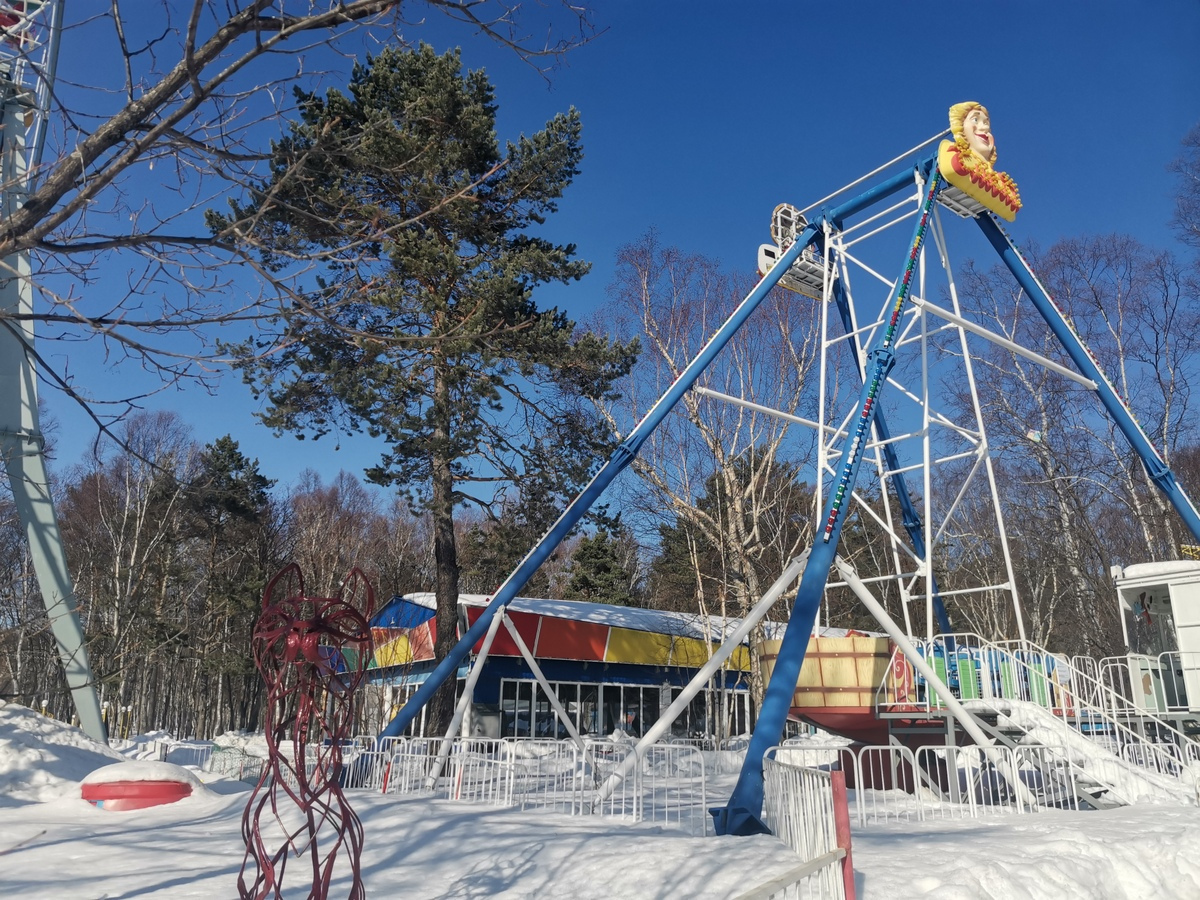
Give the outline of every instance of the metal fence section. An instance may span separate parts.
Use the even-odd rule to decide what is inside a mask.
[[[643,800],[642,820],[657,823],[693,834],[707,835],[711,819],[707,806],[707,787],[705,767],[701,751],[691,747],[668,745],[651,745],[643,751],[640,762],[640,777]]]
[[[844,836],[839,835],[834,783],[844,773],[780,761],[780,751],[788,760],[797,758],[794,747],[768,749],[763,761],[764,793],[763,820],[775,835],[798,854],[803,863],[796,869],[740,895],[738,900],[781,900],[795,898],[831,898],[846,900],[849,886],[852,900],[853,878],[847,863],[849,848],[848,827]],[[841,793],[841,803],[846,803],[844,788]]]
[[[175,765],[188,766],[194,766],[202,769],[216,749],[212,744],[197,745],[186,744],[166,744],[161,758]]]
[[[915,751],[903,746],[861,746],[807,744],[774,748],[771,755],[777,763],[845,773],[846,784],[851,789],[849,805],[852,819],[861,827],[893,823],[1031,813],[1046,809],[1078,809],[1080,793],[1076,789],[1082,772],[1062,747],[1028,744],[1016,748],[943,745],[924,746]]]
[[[826,854],[803,864],[788,872],[737,896],[734,900],[827,900],[831,898],[851,900],[844,892],[839,892],[839,886],[830,882],[828,874],[836,865],[843,862],[846,855],[845,850],[838,848]]]
[[[1152,771],[1170,777],[1177,777],[1182,769],[1185,755],[1192,757],[1200,745],[1191,742],[1184,747],[1171,743],[1156,744],[1151,748],[1141,744],[1122,743],[1117,746],[1116,752],[1118,756],[1140,768]]]
[[[584,791],[592,786],[584,779],[584,768],[578,746],[574,742],[548,739],[514,739],[504,739],[504,752],[512,767],[512,804],[523,809],[542,809],[574,815],[583,813]]]
[[[639,821],[643,812],[642,795],[638,787],[638,778],[640,774],[640,765],[603,797],[592,797],[593,792],[600,788],[621,765],[633,749],[632,745],[606,741],[586,741],[583,774],[591,805],[591,813]]]
[[[347,767],[346,786],[392,794],[412,794],[577,815],[597,814],[656,823],[700,836],[708,833],[707,786],[704,756],[693,746],[682,744],[655,744],[643,750],[627,776],[604,801],[597,800],[597,790],[634,750],[632,744],[587,740],[582,751],[573,741],[517,738],[456,740],[440,776],[431,781],[442,739],[402,738],[393,741],[390,754],[363,749]]]
[[[924,817],[923,796],[918,790],[917,764],[912,750],[903,746],[868,746],[860,747],[853,756],[854,764],[852,769],[847,770],[847,786],[854,790],[857,817],[860,824],[922,821]]]
[[[430,776],[436,765],[441,739],[400,737],[392,744],[392,754],[382,774],[379,791],[389,794],[422,795],[438,795],[437,786],[429,784]]]
[[[1080,792],[1077,788],[1080,776],[1080,769],[1065,747],[1031,744],[1023,744],[1011,750],[1018,778],[1027,789],[1026,802],[1031,795],[1034,802],[1027,811],[1034,812],[1045,809],[1079,809]]]
[[[451,799],[500,806],[514,806],[513,794],[515,779],[515,768],[502,741],[498,739],[464,739],[456,743],[449,761],[450,786],[448,795]]]
[[[346,751],[342,769],[342,788],[347,789],[363,789],[380,790],[385,772],[391,757],[382,751],[370,750]]]
[[[967,746],[926,746],[918,749],[915,755],[915,772],[921,783],[925,800],[922,804],[922,818],[978,818],[984,815],[1033,811],[1036,807],[1036,795],[1027,790],[1021,791],[1018,786],[1030,787],[1024,779],[1015,754],[1010,748]]]
[[[396,737],[379,737],[372,735],[361,734],[355,736],[351,741],[352,745],[361,750],[377,750],[390,755],[394,750],[396,746],[410,739],[404,736]]]
[[[202,770],[249,783],[256,783],[262,775],[266,761],[259,757],[254,757],[237,748],[217,747],[205,762]]]
[[[1184,748],[1184,756],[1183,763],[1188,766],[1200,768],[1200,743],[1193,741]]]
[[[1026,641],[990,642],[974,634],[962,633],[914,642],[918,650],[956,697],[975,713],[1007,714],[1017,707],[994,702],[1008,701],[1040,708],[1050,715],[1041,724],[1054,724],[1059,731],[1053,742],[1071,746],[1070,731],[1110,751],[1120,761],[1114,765],[1090,766],[1097,777],[1111,769],[1113,776],[1101,786],[1115,796],[1120,793],[1161,797],[1196,796],[1200,789],[1196,775],[1181,764],[1196,743],[1174,726],[1144,710],[1130,699],[1128,660],[1122,657],[1097,661],[1059,656]],[[942,702],[897,650],[875,697],[881,710],[918,713],[942,710]],[[1135,783],[1148,773],[1150,779]]]

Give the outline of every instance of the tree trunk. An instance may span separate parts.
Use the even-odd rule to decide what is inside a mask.
[[[451,417],[450,410],[450,395],[444,361],[439,361],[435,368],[434,400],[437,425],[434,432],[431,472],[432,497],[430,510],[433,532],[436,585],[436,628],[435,655],[438,660],[444,659],[457,642],[459,571],[454,530],[454,484],[451,462],[440,449],[446,445]],[[445,680],[427,706],[427,734],[443,734],[452,719],[457,679],[452,677]]]

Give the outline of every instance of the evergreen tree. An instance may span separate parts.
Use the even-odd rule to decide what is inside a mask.
[[[459,503],[491,504],[498,485],[553,472],[560,493],[577,485],[608,436],[589,410],[631,366],[637,345],[618,345],[576,328],[562,311],[538,309],[531,292],[541,282],[577,280],[588,271],[572,245],[557,245],[527,232],[554,211],[582,156],[578,113],[555,115],[542,131],[509,144],[502,155],[495,134],[496,107],[491,84],[480,70],[463,74],[457,51],[440,56],[424,44],[416,52],[389,48],[354,70],[348,93],[300,94],[301,119],[274,148],[273,177],[229,217],[211,216],[214,229],[234,228],[232,221],[257,223],[241,238],[261,248],[269,266],[308,256],[332,260],[318,289],[279,317],[283,350],[266,356],[257,351],[279,344],[280,334],[238,348],[245,378],[268,403],[263,419],[276,428],[320,436],[334,429],[362,430],[387,442],[387,451],[367,476],[376,483],[403,485],[428,510],[432,524],[438,610],[437,654],[444,655],[456,640],[459,571],[453,513]],[[449,718],[449,684],[429,711],[435,724]]]
[[[262,686],[253,662],[250,639],[259,614],[263,588],[276,562],[271,551],[273,522],[269,491],[275,482],[260,473],[257,459],[252,460],[241,453],[237,442],[227,435],[204,447],[199,458],[199,471],[186,496],[185,504],[194,537],[199,541],[195,563],[199,567],[204,594],[204,621],[194,636],[194,651],[200,659],[211,704],[205,704],[204,714],[214,719],[200,724],[201,733],[230,727],[257,728]]]
[[[602,528],[592,536],[583,538],[573,554],[571,566],[571,577],[565,592],[566,599],[626,606],[638,605],[634,591],[639,577],[636,570],[632,570],[627,535],[614,535]]]
[[[257,459],[251,460],[241,453],[238,442],[227,434],[205,447],[200,456],[200,474],[194,483],[194,490],[189,500],[190,509],[203,530],[211,534],[225,533],[243,523],[258,523],[262,521],[269,505],[269,492],[275,482],[260,473]]]

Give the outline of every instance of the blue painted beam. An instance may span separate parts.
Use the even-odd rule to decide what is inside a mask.
[[[898,281],[890,303],[890,315],[871,348],[857,405],[859,416],[852,424],[840,465],[840,473],[831,490],[808,561],[764,697],[739,778],[727,805],[711,810],[717,834],[744,835],[769,831],[762,821],[763,789],[763,758],[767,749],[776,744],[782,735],[830,569],[834,563],[851,491],[859,472],[868,435],[877,414],[877,402],[889,371],[896,361],[893,346],[935,198],[940,185],[940,175],[930,161],[926,161],[927,184],[902,277]]]
[[[1065,317],[1038,279],[1011,238],[989,214],[982,214],[977,220],[981,229],[1083,375],[1094,381],[1099,399],[1113,421],[1141,459],[1150,478],[1173,505],[1194,537],[1200,542],[1200,515],[1136,420]]]
[[[844,220],[871,207],[880,201],[904,190],[914,188],[914,170],[928,173],[932,168],[936,155],[922,160],[914,166],[905,168],[897,174],[875,185],[844,203],[833,207],[827,207],[822,210],[822,217],[826,219],[838,229],[842,228]]]

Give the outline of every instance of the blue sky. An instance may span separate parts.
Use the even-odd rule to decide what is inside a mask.
[[[1025,206],[1011,230],[1017,241],[1043,243],[1087,233],[1127,232],[1156,247],[1181,251],[1168,226],[1175,183],[1166,166],[1179,154],[1181,138],[1200,117],[1200,4],[1196,0],[980,3],[852,2],[841,3],[621,1],[597,3],[596,23],[607,30],[545,78],[501,48],[431,16],[428,25],[407,31],[441,50],[460,45],[466,66],[485,69],[496,87],[502,140],[539,129],[552,114],[575,105],[583,119],[585,156],[582,172],[543,233],[556,240],[575,242],[594,270],[583,282],[545,290],[540,299],[585,320],[603,304],[616,250],[654,227],[663,243],[722,259],[727,266],[751,269],[777,202],[806,206],[942,130],[950,104],[971,98],[988,105],[999,152],[997,166],[1016,178]],[[255,405],[239,379],[229,376],[215,398],[196,390],[162,395],[155,402],[181,410],[203,443],[230,432],[268,475],[286,485],[311,466],[329,481],[341,468],[356,474],[375,462],[382,447],[365,438],[298,442],[293,436],[275,437],[252,417]],[[72,464],[87,450],[95,431],[60,394],[44,391],[49,411],[59,422],[57,466]],[[128,373],[98,364],[95,379],[125,379]]]

